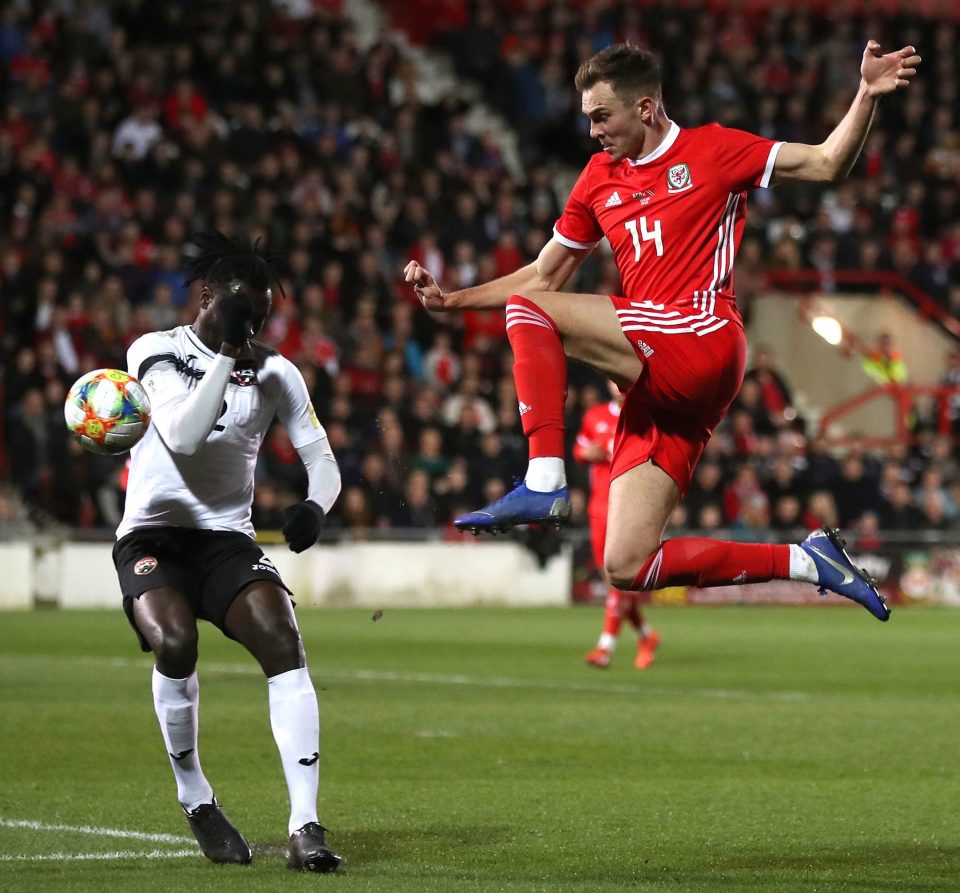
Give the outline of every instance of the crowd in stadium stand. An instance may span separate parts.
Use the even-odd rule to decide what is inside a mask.
[[[452,516],[501,495],[526,464],[503,320],[499,311],[430,318],[399,278],[406,259],[417,258],[451,288],[488,280],[529,261],[549,237],[569,184],[558,173],[579,167],[594,149],[571,82],[578,63],[612,41],[635,40],[657,47],[665,56],[665,102],[671,117],[688,127],[711,120],[787,140],[819,143],[842,115],[851,97],[865,34],[922,48],[925,72],[902,102],[885,104],[852,177],[835,188],[785,187],[753,194],[735,284],[745,316],[769,268],[814,268],[828,290],[835,269],[899,272],[951,312],[960,313],[960,126],[955,25],[921,18],[883,17],[882,2],[865,21],[860,3],[784,4],[701,2],[478,2],[386,3],[413,38],[449,55],[462,83],[480,82],[517,137],[523,177],[507,163],[500,134],[472,131],[462,90],[427,105],[414,63],[393,31],[363,50],[337,2],[156,3],[73,0],[36,4],[13,1],[0,10],[0,255],[4,481],[0,488],[0,533],[46,519],[81,527],[113,526],[122,500],[122,463],[88,454],[64,435],[61,406],[68,385],[87,369],[125,365],[125,347],[142,332],[193,322],[197,290],[183,288],[183,259],[194,230],[243,228],[281,252],[282,291],[263,337],[300,366],[342,469],[344,489],[332,523],[343,529],[449,526]],[[680,527],[784,530],[840,522],[869,540],[885,528],[960,527],[960,473],[951,438],[929,435],[921,447],[834,456],[798,419],[774,356],[758,350],[739,400],[708,448],[687,502],[672,521]],[[281,508],[301,496],[305,475],[282,427],[275,427],[262,450],[254,509],[258,527],[276,526]],[[606,397],[604,383],[583,368],[572,368],[568,410],[571,436],[587,406]],[[616,269],[606,253],[596,252],[581,269],[578,290],[617,293]],[[585,470],[571,466],[575,509],[583,518]],[[960,360],[944,373],[960,381]]]

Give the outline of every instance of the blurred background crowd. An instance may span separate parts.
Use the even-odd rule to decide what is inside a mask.
[[[451,290],[510,272],[533,258],[549,237],[575,173],[594,150],[572,81],[579,62],[610,42],[634,39],[663,53],[667,113],[684,127],[714,120],[780,139],[819,143],[842,117],[855,89],[860,55],[868,35],[890,48],[913,43],[924,56],[923,72],[901,101],[885,103],[853,175],[837,187],[797,186],[753,193],[735,283],[744,315],[771,270],[817,269],[821,291],[836,288],[835,271],[898,272],[950,313],[960,313],[960,129],[954,4],[936,4],[940,19],[924,18],[924,3],[870,2],[792,3],[606,0],[398,0],[378,4],[300,0],[215,3],[82,0],[7,1],[0,12],[0,327],[2,375],[0,522],[110,528],[118,519],[123,497],[123,463],[87,454],[65,436],[61,405],[70,383],[87,369],[125,365],[125,349],[140,333],[193,322],[198,294],[181,283],[191,232],[244,228],[279,252],[283,290],[262,337],[300,366],[342,468],[344,489],[331,523],[342,529],[449,528],[450,518],[502,494],[526,463],[502,313],[475,312],[440,318],[425,313],[399,277],[405,261],[416,257]],[[952,437],[931,434],[888,451],[835,454],[805,426],[776,357],[755,347],[751,372],[733,411],[713,439],[676,526],[744,529],[750,536],[836,522],[856,528],[865,541],[887,529],[960,527],[960,469]],[[305,475],[280,426],[270,432],[258,466],[254,521],[261,528],[277,527],[280,509],[301,496]],[[569,435],[575,437],[584,410],[608,396],[604,381],[574,366],[568,400]],[[598,250],[579,273],[578,291],[619,292],[610,254]],[[449,87],[441,92],[424,68],[424,48],[449,60]],[[583,521],[586,469],[570,467],[576,512]],[[383,18],[372,35],[356,14]],[[960,361],[944,374],[960,383]]]

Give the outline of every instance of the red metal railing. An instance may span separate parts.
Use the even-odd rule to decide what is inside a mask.
[[[767,281],[770,285],[792,291],[800,291],[811,287],[816,288],[826,279],[836,284],[873,285],[883,294],[897,293],[913,304],[922,319],[933,320],[960,341],[960,321],[902,274],[894,272],[878,272],[868,273],[852,270],[835,270],[826,275],[816,270],[805,269],[801,270],[774,270],[767,273]]]
[[[911,442],[914,438],[912,423],[916,412],[918,398],[933,398],[936,429],[938,433],[955,436],[950,409],[951,398],[960,395],[960,387],[947,387],[916,385],[890,384],[871,388],[832,407],[821,417],[818,431],[830,443],[839,446],[856,444],[869,449],[889,447],[899,443]],[[893,430],[889,436],[832,436],[829,431],[832,424],[877,399],[890,399],[894,409],[894,421]]]
[[[950,413],[950,399],[960,393],[960,388],[892,383],[873,387],[828,409],[821,418],[818,431],[830,443],[840,446],[856,444],[869,448],[881,448],[914,440],[912,424],[916,414],[918,400],[932,400],[936,431],[956,437]],[[770,286],[800,294],[799,317],[808,323],[817,315],[816,302],[823,292],[813,293],[827,277],[842,294],[843,285],[873,285],[880,294],[897,294],[912,304],[921,320],[934,323],[960,341],[960,321],[913,283],[901,274],[892,271],[867,273],[854,270],[835,270],[826,275],[816,270],[776,270],[768,273],[767,281]],[[889,436],[831,436],[829,430],[836,422],[875,400],[890,400],[895,413],[893,428]],[[871,346],[845,328],[842,342],[836,347],[846,355],[870,356]]]

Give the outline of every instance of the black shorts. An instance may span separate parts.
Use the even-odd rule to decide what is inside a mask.
[[[151,649],[134,622],[133,601],[146,591],[163,588],[175,589],[187,598],[196,617],[211,622],[230,638],[224,624],[227,611],[239,592],[249,583],[258,580],[269,580],[289,591],[276,569],[254,540],[242,533],[173,527],[149,527],[136,530],[119,539],[112,550],[122,592],[124,610],[140,642],[141,649],[148,653]]]

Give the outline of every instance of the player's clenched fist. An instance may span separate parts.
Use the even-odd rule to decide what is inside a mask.
[[[415,261],[410,260],[404,269],[404,278],[406,282],[413,284],[415,293],[425,308],[432,311],[442,311],[451,309],[445,301],[445,296],[431,273]]]

